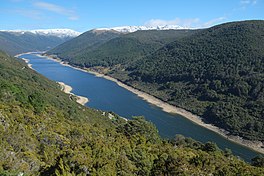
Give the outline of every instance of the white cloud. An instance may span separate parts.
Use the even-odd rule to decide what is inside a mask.
[[[21,9],[16,9],[14,10],[10,10],[10,13],[14,13],[27,17],[37,20],[43,19],[43,14],[39,11],[35,10]]]
[[[226,19],[226,17],[219,17],[214,19],[213,19],[206,22],[202,24],[202,27],[210,27],[219,23]]]
[[[257,4],[258,0],[240,0],[240,2],[239,7],[235,8],[233,11],[241,10],[245,10],[251,6],[255,6]]]
[[[219,18],[212,19],[208,21],[204,22],[202,22],[199,18],[195,18],[185,19],[177,18],[173,20],[168,20],[156,19],[152,19],[146,22],[145,23],[146,26],[156,26],[173,25],[178,25],[183,27],[194,28],[205,28],[210,27],[219,23],[226,19],[226,17],[217,17]]]
[[[244,6],[247,5],[253,5],[257,4],[257,0],[241,0],[240,3],[240,4]]]
[[[76,14],[74,10],[68,9],[61,6],[59,6],[55,4],[43,2],[38,1],[40,2],[37,2],[33,3],[34,6],[41,9],[49,11],[62,15],[67,16],[69,20],[78,20],[79,18]]]
[[[173,20],[168,20],[156,19],[152,19],[146,22],[145,25],[148,26],[156,26],[173,25],[177,25],[185,27],[191,27],[195,24],[199,23],[200,21],[200,19],[199,18],[183,19],[177,18]]]
[[[249,0],[243,0],[239,2],[242,4],[250,4],[251,1]]]

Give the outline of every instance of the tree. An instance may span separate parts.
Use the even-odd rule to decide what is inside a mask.
[[[217,143],[212,142],[208,142],[204,144],[206,145],[203,146],[203,150],[207,152],[216,152],[214,151],[218,150],[218,148],[216,144]]]
[[[258,167],[264,167],[264,155],[259,155],[255,157],[251,160],[252,165]]]

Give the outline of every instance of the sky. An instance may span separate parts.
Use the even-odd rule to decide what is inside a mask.
[[[95,28],[124,26],[137,26],[178,25],[191,28],[203,28],[227,22],[246,20],[264,20],[264,0],[52,0],[0,0],[0,30],[24,30],[43,29],[66,28],[75,30],[81,32],[87,31]]]

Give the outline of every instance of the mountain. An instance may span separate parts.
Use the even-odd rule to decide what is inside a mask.
[[[208,142],[203,144],[182,136],[178,136],[169,141],[160,138],[154,125],[149,122],[145,121],[143,117],[136,117],[132,120],[127,121],[115,114],[85,107],[76,103],[74,97],[62,92],[60,86],[56,83],[47,79],[28,67],[25,63],[0,52],[0,158],[0,175],[90,175],[195,175],[199,172],[199,175],[260,175],[264,172],[262,158],[258,157],[254,158],[252,166],[232,155],[229,150],[221,151],[214,143]]]
[[[176,30],[183,29],[187,29],[189,28],[179,26],[177,25],[166,25],[162,26],[154,26],[156,27],[152,26],[124,26],[109,28],[98,28],[94,30],[105,30],[110,31],[108,30],[113,30],[123,33],[130,33],[142,30]]]
[[[69,29],[40,29],[38,30],[1,30],[0,32],[4,32],[13,33],[16,35],[22,35],[26,33],[29,33],[38,35],[49,36],[53,36],[63,38],[67,38],[67,37],[71,38],[76,37],[82,33]]]
[[[152,54],[127,66],[129,78],[123,81],[127,81],[132,85],[137,85],[143,83],[138,87],[168,102],[188,110],[203,117],[204,121],[211,123],[228,131],[233,135],[237,135],[246,139],[264,141],[264,73],[264,21],[244,21],[219,25],[208,29],[203,30],[196,34],[171,43],[158,50]],[[149,89],[150,85],[152,90]]]
[[[122,64],[125,62],[131,62],[153,52],[166,44],[183,37],[189,35],[191,35],[197,31],[195,30],[154,30],[144,31],[144,30],[126,34],[119,33],[113,37],[112,33],[116,33],[115,30],[93,30],[88,32],[53,49],[47,52],[47,54],[55,54],[64,60],[72,64],[84,66],[88,67],[93,66],[112,66],[118,64]],[[106,36],[112,35],[106,39],[108,40],[100,40],[103,34]],[[92,34],[96,37],[89,36],[86,34]],[[93,33],[96,32],[96,35]]]
[[[264,20],[253,20],[221,24],[207,29],[195,30],[155,31],[139,31],[120,36],[109,41],[92,51],[81,50],[76,57],[69,60],[70,64],[82,67],[86,67],[114,77],[123,82],[140,90],[142,90],[171,104],[180,107],[200,116],[207,123],[211,123],[226,130],[229,134],[243,137],[244,139],[264,141],[264,86],[264,64],[264,37]],[[171,32],[172,36],[165,39],[163,32]]]
[[[34,51],[42,51],[50,49],[58,45],[79,35],[80,33],[77,32],[69,29],[50,29],[46,30],[37,30],[25,31],[21,30],[7,31],[0,31],[0,50],[6,51],[7,52],[12,55],[14,55],[25,52]]]
[[[85,32],[77,37],[62,44],[58,46],[53,49],[48,51],[49,54],[55,54],[66,59],[75,58],[80,52],[93,50],[101,45],[106,42],[121,35],[119,32],[110,30],[92,30]]]

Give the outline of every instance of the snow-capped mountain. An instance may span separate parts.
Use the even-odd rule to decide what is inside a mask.
[[[30,33],[38,35],[50,36],[54,36],[62,38],[72,37],[76,37],[82,33],[69,29],[40,29],[38,30],[2,30],[2,32],[7,32],[14,33],[18,35],[22,35],[26,33]]]
[[[148,26],[125,26],[109,28],[98,28],[94,30],[113,30],[123,33],[129,33],[134,32],[140,30],[167,30],[174,29],[172,30],[183,29],[189,29],[187,28],[176,25],[166,25],[162,26],[154,26],[156,27]]]
[[[80,33],[73,30],[67,29],[45,29],[43,30],[4,30],[0,31],[0,50],[2,50],[10,54],[10,55],[14,55],[26,52],[35,51],[45,51],[55,47],[63,43],[80,35]]]

